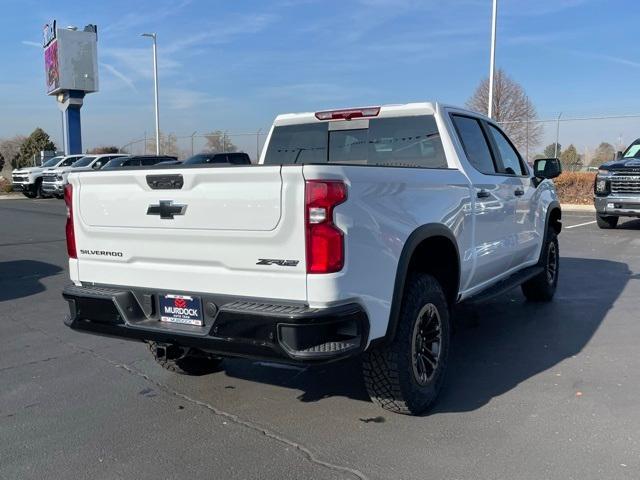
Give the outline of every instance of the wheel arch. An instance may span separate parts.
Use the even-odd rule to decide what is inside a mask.
[[[560,203],[557,201],[551,201],[547,209],[546,219],[545,226],[545,231],[548,225],[549,226],[553,227],[557,235],[561,233],[562,227],[562,213]]]
[[[460,258],[458,246],[455,236],[451,230],[442,224],[432,223],[419,227],[411,233],[404,245],[398,263],[396,273],[389,319],[385,336],[372,342],[372,344],[386,343],[394,339],[399,320],[401,306],[407,279],[412,272],[430,273],[436,277],[445,291],[445,295],[450,306],[456,302],[458,297],[460,281]]]

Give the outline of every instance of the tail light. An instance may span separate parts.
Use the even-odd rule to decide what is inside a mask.
[[[350,120],[354,118],[377,117],[380,111],[380,107],[366,107],[364,108],[349,109],[326,111],[316,112],[315,115],[318,120]]]
[[[75,236],[73,217],[73,190],[71,184],[66,184],[64,191],[64,198],[67,212],[66,229],[66,236],[67,250],[69,258],[77,259],[77,254]]]
[[[333,213],[334,208],[345,201],[347,197],[347,187],[342,181],[324,180],[308,180],[305,185],[305,205],[306,245],[307,273],[318,274],[339,272],[344,266],[344,247],[343,232],[334,224]]]

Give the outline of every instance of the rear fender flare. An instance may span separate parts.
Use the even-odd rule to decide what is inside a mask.
[[[452,231],[443,224],[435,223],[431,223],[419,227],[411,233],[404,245],[400,256],[396,273],[394,288],[387,329],[384,337],[372,341],[372,345],[386,344],[394,339],[397,329],[406,280],[408,276],[410,263],[414,253],[419,245],[424,241],[430,238],[437,237],[444,237],[451,241],[455,248],[458,259],[460,259],[458,246],[456,238]],[[457,280],[457,290],[459,290],[460,278],[460,265],[458,265]]]

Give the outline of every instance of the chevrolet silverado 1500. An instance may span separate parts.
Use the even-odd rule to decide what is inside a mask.
[[[65,322],[75,330],[148,342],[156,361],[169,370],[197,375],[218,368],[222,357],[242,357],[305,364],[333,361],[362,354],[364,382],[373,401],[394,412],[414,414],[424,411],[436,398],[444,377],[450,345],[452,307],[459,301],[480,301],[519,285],[530,301],[549,301],[554,296],[559,272],[558,234],[561,228],[561,211],[551,179],[561,172],[557,159],[536,160],[533,173],[496,122],[478,114],[433,102],[278,115],[257,165],[244,166],[192,165],[71,173],[65,195],[68,208],[67,244],[72,285],[63,290],[71,311]]]

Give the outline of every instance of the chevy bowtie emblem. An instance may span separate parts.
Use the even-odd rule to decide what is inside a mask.
[[[158,205],[149,205],[147,211],[147,215],[159,215],[161,219],[173,219],[175,215],[184,215],[187,208],[187,205],[174,204],[172,200],[160,200]]]

